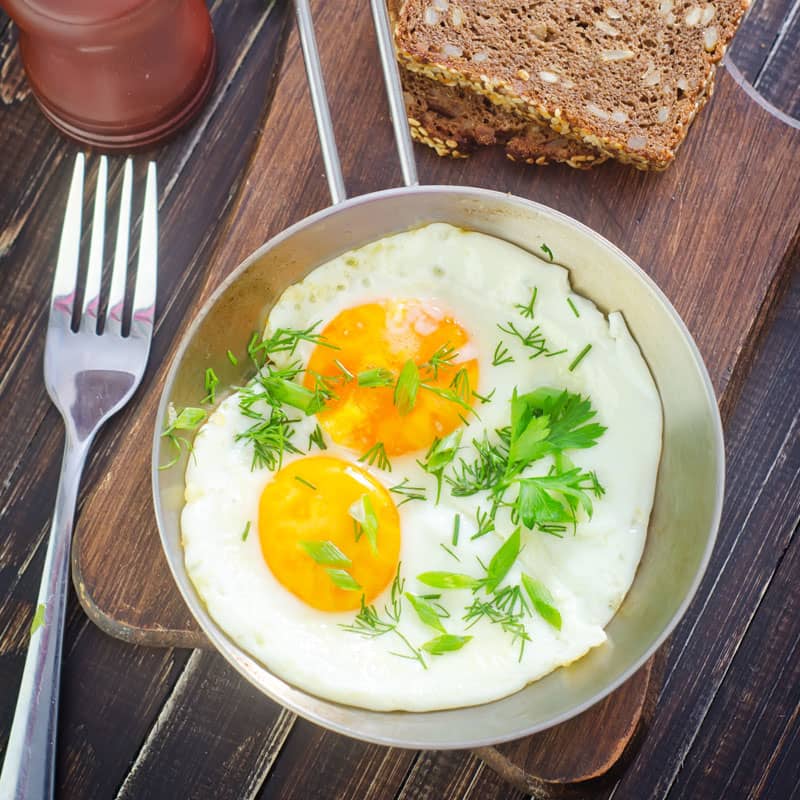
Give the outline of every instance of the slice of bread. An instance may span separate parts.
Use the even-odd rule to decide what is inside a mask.
[[[554,161],[565,163],[575,168],[588,168],[604,161],[607,157],[588,146],[574,140],[567,139],[554,130],[519,116],[511,110],[494,105],[488,98],[456,85],[446,85],[423,75],[401,68],[401,78],[413,138],[433,148],[440,156],[465,157],[479,146],[501,144],[505,146],[506,155],[512,160],[541,165]]]
[[[409,70],[483,94],[499,106],[514,109],[515,113],[551,127],[564,136],[581,141],[606,154],[644,169],[663,169],[672,161],[689,125],[710,94],[715,70],[748,5],[748,0],[717,0],[699,3],[690,0],[498,0],[405,0],[398,12],[395,36],[399,59]]]

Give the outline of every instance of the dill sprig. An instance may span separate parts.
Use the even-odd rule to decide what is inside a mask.
[[[291,440],[294,434],[293,425],[300,420],[291,418],[278,406],[271,406],[267,416],[253,409],[251,404],[261,397],[244,395],[240,399],[240,409],[244,415],[256,420],[248,429],[236,435],[235,440],[249,442],[253,451],[251,469],[266,468],[273,471],[281,466],[285,453],[301,453]]]
[[[386,453],[383,442],[377,442],[363,454],[359,457],[358,461],[367,463],[376,466],[381,469],[391,472],[391,464]]]
[[[493,624],[499,625],[503,632],[510,634],[512,638],[512,645],[519,643],[519,652],[518,661],[522,660],[525,646],[531,639],[524,622],[524,609],[529,611],[525,605],[518,587],[513,587],[511,595],[504,590],[500,593],[489,598],[475,597],[471,605],[466,608],[463,620],[468,623],[467,630],[483,619]],[[514,610],[519,599],[521,606],[519,611]],[[519,594],[517,598],[514,588]]]
[[[394,493],[403,497],[401,501],[397,503],[397,507],[402,506],[403,504],[413,500],[426,500],[426,492],[425,487],[415,486],[411,485],[408,477],[405,477],[401,483],[389,488],[389,491]]]
[[[505,346],[502,340],[500,340],[495,348],[492,363],[493,366],[500,366],[507,363],[513,363],[514,359],[507,348]]]
[[[515,309],[519,310],[521,315],[529,319],[533,319],[534,315],[534,306],[537,297],[538,291],[537,287],[533,287],[532,294],[530,301],[526,305],[520,304],[515,304]]]
[[[327,450],[327,445],[325,442],[322,430],[319,424],[317,424],[312,432],[309,436],[308,447],[306,448],[310,451],[312,445],[316,445],[319,450]]]
[[[377,611],[374,605],[367,606],[363,593],[361,599],[361,607],[352,624],[338,626],[344,630],[368,638],[376,638],[391,633],[398,637],[405,647],[407,652],[403,653],[390,652],[399,657],[416,660],[427,670],[427,665],[420,650],[413,645],[398,628],[399,621],[402,613],[405,582],[400,576],[401,563],[398,568],[392,584],[389,601],[385,604],[383,618]]]
[[[436,349],[429,360],[422,365],[422,369],[429,371],[432,375],[433,379],[438,379],[439,369],[443,367],[450,367],[458,356],[458,352],[448,343]]]
[[[533,351],[529,358],[532,359],[547,352],[546,340],[541,331],[540,326],[536,325],[525,335],[517,328],[513,322],[509,321],[506,328],[498,324],[498,329],[515,337],[521,342],[523,346]]]
[[[175,457],[168,462],[159,466],[160,470],[168,469],[179,461],[184,447],[190,452],[192,451],[192,444],[185,436],[179,435],[178,431],[195,431],[205,420],[208,414],[203,408],[187,407],[177,413],[170,403],[168,411],[168,421],[161,435],[171,443],[175,451]]]
[[[248,354],[256,366],[261,369],[271,356],[277,353],[288,353],[291,357],[295,352],[298,345],[302,341],[334,349],[339,349],[337,346],[327,341],[323,335],[314,331],[322,323],[318,321],[303,330],[280,328],[264,339],[257,331],[253,333],[247,347]]]

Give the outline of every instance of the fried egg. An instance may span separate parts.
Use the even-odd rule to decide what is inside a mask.
[[[265,338],[285,330],[315,332],[270,355],[276,369],[299,370],[292,381],[308,395],[325,387],[324,401],[307,413],[288,405],[281,452],[270,465],[254,458],[251,427],[270,418],[272,401],[235,391],[222,400],[197,433],[187,467],[181,527],[187,572],[210,614],[232,640],[284,680],[321,697],[369,709],[423,711],[481,704],[510,694],[607,641],[604,629],[628,592],[643,550],[661,452],[661,406],[652,376],[620,313],[604,316],[592,302],[572,292],[566,270],[499,239],[440,223],[379,240],[325,263],[283,293],[269,314]],[[593,446],[568,451],[568,467],[548,453],[523,473],[545,477],[572,466],[598,480],[590,511],[576,503],[573,525],[526,528],[508,503],[493,507],[491,490],[457,491],[459,464],[476,464],[475,442],[496,441],[510,427],[512,400],[545,386],[589,398],[603,432]],[[450,440],[457,450],[440,475],[430,469],[430,450]],[[512,605],[519,590],[528,610],[503,617],[501,606],[482,608],[505,590]],[[496,587],[485,588],[494,563],[517,541],[519,546]],[[445,588],[441,574],[461,576]],[[413,378],[399,391],[405,369]]]

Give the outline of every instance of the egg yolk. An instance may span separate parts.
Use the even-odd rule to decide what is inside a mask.
[[[400,546],[400,525],[397,509],[387,490],[361,469],[340,459],[324,456],[298,459],[279,470],[264,489],[260,498],[258,526],[260,543],[264,558],[273,575],[284,587],[309,606],[325,611],[341,611],[359,609],[362,595],[368,604],[391,583],[397,571]],[[366,496],[377,523],[374,545],[354,516],[358,517]],[[348,580],[347,575],[354,583],[354,589],[341,588],[333,579]],[[321,546],[327,543],[334,545],[345,560],[337,559],[335,549]]]
[[[389,300],[361,305],[342,311],[320,332],[329,346],[319,345],[313,350],[304,381],[312,390],[320,375],[336,394],[317,415],[320,423],[335,442],[359,452],[365,452],[380,442],[388,456],[428,449],[435,438],[442,438],[460,426],[469,409],[429,389],[455,391],[472,403],[471,388],[478,388],[478,360],[468,356],[471,348],[467,332],[452,316],[434,304],[417,300]],[[412,409],[403,415],[395,404],[393,386],[379,387],[360,385],[356,378],[346,378],[377,368],[389,370],[396,379],[403,367],[410,359],[417,365],[421,384]],[[430,359],[443,348],[452,348],[452,359],[433,368]]]

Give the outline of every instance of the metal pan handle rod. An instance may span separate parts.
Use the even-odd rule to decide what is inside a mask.
[[[321,147],[332,203],[338,204],[347,198],[340,160],[336,143],[310,7],[309,0],[294,0],[298,30]],[[395,57],[388,11],[384,0],[371,0],[373,17],[383,70],[398,153],[405,186],[419,184],[413,152],[413,145],[408,127],[399,73]]]

